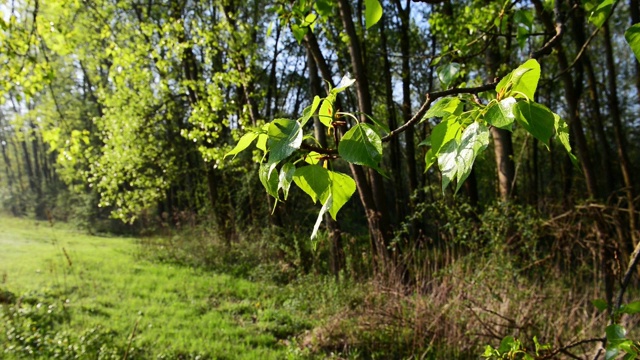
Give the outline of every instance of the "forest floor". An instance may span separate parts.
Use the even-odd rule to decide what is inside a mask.
[[[4,299],[5,305],[0,304],[0,335],[2,358],[48,358],[57,352],[75,351],[89,358],[106,355],[109,341],[117,358],[128,358],[269,359],[298,358],[301,350],[288,340],[313,328],[315,309],[309,307],[294,286],[278,286],[190,268],[149,262],[140,256],[141,249],[132,238],[88,236],[65,225],[0,216],[0,300]],[[32,304],[31,313],[10,317],[10,307],[20,308]],[[38,311],[43,305],[62,313],[58,317]]]

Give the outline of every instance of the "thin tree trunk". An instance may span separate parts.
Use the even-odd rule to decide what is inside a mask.
[[[587,77],[589,94],[593,115],[595,134],[597,139],[596,143],[600,145],[600,157],[601,167],[604,172],[604,190],[603,194],[606,196],[610,195],[613,191],[614,187],[614,182],[612,164],[611,160],[612,156],[605,130],[604,122],[602,118],[600,101],[597,87],[598,85],[592,64],[589,56],[585,54],[583,57],[583,61],[585,68]]]
[[[627,197],[629,214],[629,226],[631,234],[632,244],[631,249],[633,249],[637,243],[637,230],[634,199],[634,184],[631,171],[631,167],[626,144],[626,139],[623,133],[623,128],[618,99],[615,66],[609,24],[605,23],[603,27],[604,33],[604,41],[606,58],[607,76],[609,92],[609,108],[613,125],[614,134],[616,146]]]
[[[346,263],[341,234],[340,228],[338,222],[334,220],[328,213],[325,213],[324,218],[331,244],[330,249],[330,268],[336,279],[339,280],[340,273]],[[318,70],[314,59],[311,53],[307,49],[307,57],[310,85],[310,91],[312,96],[321,96],[322,90],[321,80],[318,75]],[[327,148],[328,144],[325,130],[325,126],[321,123],[318,117],[314,115],[314,131],[315,137],[323,148]]]
[[[403,97],[402,110],[404,122],[408,122],[412,118],[411,99],[411,78],[410,59],[411,55],[410,46],[410,24],[411,2],[407,0],[403,10],[400,0],[396,0],[395,3],[399,16],[400,22],[400,44],[402,56],[402,85]],[[413,127],[409,127],[405,132],[406,153],[408,169],[409,187],[409,193],[413,194],[417,187],[417,173],[415,152],[414,131]]]
[[[515,172],[515,168],[513,160],[513,148],[511,132],[495,127],[491,127],[490,131],[493,139],[496,164],[498,175],[498,192],[502,201],[508,201],[512,194],[512,185],[514,184]],[[485,65],[486,65],[488,81],[492,81],[495,77],[500,63],[500,54],[494,39],[487,49],[485,55]]]
[[[354,175],[359,192],[367,213],[370,230],[378,246],[378,250],[386,249],[391,236],[388,220],[388,210],[386,206],[384,189],[381,175],[372,169],[367,170],[370,181],[370,188],[368,185],[365,174],[361,167],[354,165],[356,170]],[[356,79],[356,89],[358,100],[359,109],[361,113],[360,118],[360,122],[367,122],[366,114],[371,114],[372,110],[368,79],[365,67],[363,61],[360,43],[355,30],[351,13],[351,6],[347,0],[339,0],[339,8],[342,20],[346,33],[349,38],[349,50],[352,68]],[[386,251],[379,254],[381,256],[386,256]]]
[[[386,31],[386,20],[384,14],[380,21],[380,30],[381,48],[383,57],[385,93],[386,104],[388,116],[388,124],[390,129],[396,129],[398,126],[397,115],[393,98],[392,77],[391,64],[389,58]],[[393,137],[390,142],[390,159],[393,176],[395,200],[394,205],[397,219],[404,219],[406,215],[405,210],[407,202],[402,181],[402,163],[399,140],[398,137]]]

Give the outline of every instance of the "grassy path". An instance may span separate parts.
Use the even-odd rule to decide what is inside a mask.
[[[69,320],[60,326],[66,331],[80,333],[89,329],[113,329],[117,341],[126,344],[142,358],[196,358],[199,354],[201,359],[280,359],[291,357],[292,348],[286,345],[288,337],[301,333],[310,327],[310,322],[281,289],[269,284],[251,282],[221,274],[213,274],[193,269],[147,262],[138,257],[140,249],[133,239],[89,236],[58,225],[50,227],[48,223],[12,218],[0,214],[0,290],[7,290],[19,296],[30,293],[37,297],[48,293],[70,314]]]

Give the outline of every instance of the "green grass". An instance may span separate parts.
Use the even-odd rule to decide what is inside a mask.
[[[135,239],[127,238],[89,236],[59,224],[52,227],[47,223],[21,219],[0,215],[0,290],[7,290],[19,297],[25,293],[54,294],[55,302],[68,312],[70,320],[60,325],[62,330],[78,334],[93,328],[113,330],[118,341],[122,346],[140,350],[138,357],[149,358],[194,358],[199,354],[204,358],[227,359],[280,359],[291,357],[294,348],[288,340],[312,327],[313,315],[304,299],[299,299],[294,288],[278,288],[274,284],[254,282],[201,270],[148,262],[141,255]]]

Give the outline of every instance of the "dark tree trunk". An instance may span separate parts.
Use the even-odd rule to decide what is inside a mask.
[[[411,2],[407,0],[403,10],[400,0],[395,0],[396,7],[399,15],[400,23],[400,44],[402,56],[402,85],[403,97],[402,110],[404,122],[408,122],[412,118],[411,99],[411,76],[410,59],[411,55],[410,46],[410,24]],[[409,127],[405,132],[405,136],[409,184],[409,193],[413,194],[417,187],[417,174],[414,135],[414,131],[413,127]]]
[[[352,165],[352,169],[362,203],[366,210],[370,234],[376,243],[378,255],[386,257],[386,248],[391,237],[391,233],[389,225],[388,209],[386,205],[384,189],[381,175],[372,169],[368,169],[369,184],[363,168],[357,165]],[[368,79],[362,56],[360,44],[353,22],[351,11],[351,6],[347,0],[339,0],[339,6],[342,22],[349,40],[349,50],[352,68],[356,81],[356,89],[358,100],[358,106],[361,113],[360,122],[367,122],[366,114],[371,114],[372,110]],[[387,259],[378,259],[384,261]]]
[[[614,59],[609,24],[605,23],[603,27],[605,49],[609,99],[608,103],[613,126],[615,141],[621,170],[626,192],[629,212],[629,227],[632,241],[630,249],[633,249],[637,243],[637,231],[636,216],[634,200],[634,185],[631,168],[621,116],[617,91],[617,85]]]
[[[344,268],[346,261],[342,242],[342,238],[340,228],[338,222],[334,220],[328,213],[325,213],[324,218],[331,244],[330,249],[330,264],[331,270],[337,280],[339,279],[340,271]],[[318,75],[318,70],[314,59],[310,51],[307,51],[307,56],[310,85],[310,91],[312,96],[322,96],[322,89],[321,80]],[[320,121],[318,117],[314,116],[313,125],[314,123],[314,134],[321,147],[327,148],[328,144],[325,127]]]
[[[395,196],[394,208],[397,219],[404,219],[406,215],[405,211],[407,202],[407,198],[404,191],[405,188],[402,179],[402,164],[399,140],[399,137],[393,137],[390,142],[390,159],[393,176],[393,188]],[[384,74],[385,96],[388,118],[388,124],[390,129],[395,129],[398,127],[397,114],[393,97],[391,64],[389,58],[386,31],[386,20],[384,15],[380,21],[380,34],[382,53],[384,61]]]

